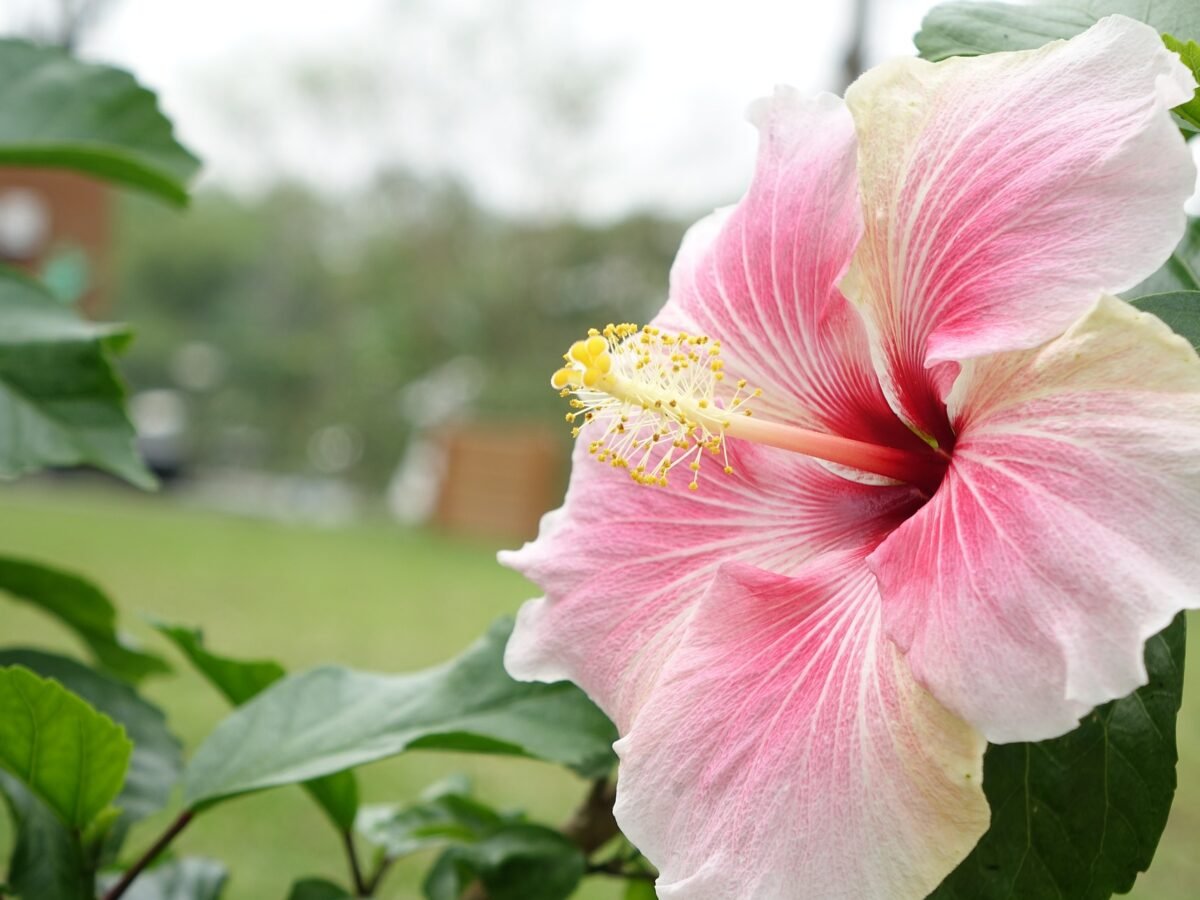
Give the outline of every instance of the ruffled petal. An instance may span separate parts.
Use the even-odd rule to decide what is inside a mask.
[[[669,302],[657,321],[663,325],[721,339],[729,372],[765,390],[756,408],[777,419],[862,440],[903,446],[915,440],[891,411],[874,375],[864,323],[835,286],[846,270],[862,229],[856,181],[854,124],[842,100],[829,94],[807,99],[791,88],[778,88],[774,96],[753,103],[748,114],[761,133],[756,172],[748,192],[736,207],[716,213],[691,229],[672,270]]]
[[[1195,85],[1190,74],[1150,27],[1112,15],[1076,38],[1032,51],[952,59],[934,64],[915,59],[897,59],[868,72],[846,92],[860,143],[859,172],[867,229],[842,287],[867,318],[884,387],[899,412],[919,429],[940,440],[949,439],[940,405],[956,373],[954,362],[991,353],[1032,348],[1063,332],[1105,292],[1116,293],[1138,284],[1166,259],[1185,228],[1183,205],[1196,183],[1193,161],[1167,110],[1191,97]]]
[[[878,591],[859,551],[825,556],[791,579],[736,564],[722,569],[628,736],[617,743],[621,766],[616,814],[624,832],[659,868],[658,897],[694,900],[920,900],[936,887],[986,831],[990,815],[981,787],[984,740],[943,708],[913,680],[901,655],[881,632]]]
[[[577,447],[565,507],[545,517],[538,539],[518,551],[502,553],[499,560],[537,583],[547,596],[524,604],[507,650],[505,667],[517,679],[547,681],[569,679],[580,685],[622,729],[629,724],[721,564],[735,559],[783,573],[794,572],[814,555],[874,537],[877,541],[915,508],[919,496],[908,486],[872,486],[849,481],[798,455],[734,441],[729,448],[734,475],[717,474],[703,480],[695,493],[674,482],[667,489],[633,485],[627,474],[596,462],[586,454],[586,430]]]
[[[1157,319],[1113,298],[1107,298],[1061,337],[1036,350],[988,357],[965,365],[948,403],[959,437],[949,473],[932,500],[882,544],[869,560],[880,582],[886,631],[906,653],[916,677],[944,704],[996,742],[1041,740],[1070,731],[1093,706],[1125,695],[1146,682],[1144,642],[1167,625],[1179,610],[1200,606],[1200,557],[1194,544],[1200,528],[1200,361],[1190,346]]]

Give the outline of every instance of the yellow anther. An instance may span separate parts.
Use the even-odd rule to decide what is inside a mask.
[[[723,454],[726,432],[734,416],[744,412],[751,393],[742,379],[737,391],[722,386],[724,363],[719,357],[720,343],[703,336],[665,333],[657,327],[610,323],[602,330],[590,329],[585,338],[572,344],[564,358],[566,365],[552,374],[551,385],[570,401],[572,412],[567,414],[574,436],[588,432],[590,454],[616,468],[626,469],[635,483],[667,487],[669,471],[678,466],[690,469],[689,490],[697,490],[702,453]],[[724,472],[733,471],[725,458]]]
[[[587,365],[591,359],[591,354],[588,349],[586,341],[575,341],[572,345],[569,351],[569,357],[575,361]]]

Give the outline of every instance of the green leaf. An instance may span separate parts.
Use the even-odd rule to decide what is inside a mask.
[[[86,322],[32,281],[0,271],[0,478],[9,479],[44,468],[91,464],[147,489],[156,483],[134,450],[135,433],[124,408],[125,392],[112,366],[112,353],[125,345],[130,335],[120,327]]]
[[[140,819],[164,808],[182,772],[182,755],[180,742],[167,728],[165,717],[161,710],[139,696],[126,684],[94,671],[71,659],[31,649],[0,649],[0,666],[21,666],[45,678],[53,679],[123,727],[134,745],[123,788],[116,801],[127,820]]]
[[[575,890],[585,871],[586,861],[580,848],[560,833],[541,826],[516,823],[475,844],[450,847],[438,858],[422,886],[427,900],[457,900],[468,885],[477,880],[483,882],[490,900],[564,900]]]
[[[1144,296],[1132,301],[1133,305],[1160,318],[1176,332],[1185,338],[1195,347],[1200,348],[1200,291],[1177,291]]]
[[[996,2],[950,2],[934,7],[926,16],[914,41],[922,58],[935,61],[954,56],[971,56],[1000,51],[1034,49],[1054,40],[1072,38],[1109,14],[1121,14],[1149,24],[1160,33],[1168,33],[1186,40],[1200,37],[1200,5],[1193,0],[1061,0],[1055,2],[1030,5]]]
[[[125,680],[136,683],[148,675],[170,671],[169,666],[158,656],[131,648],[116,630],[116,610],[104,593],[93,583],[67,572],[16,558],[0,556],[0,591],[7,593],[11,598],[31,604],[59,620],[85,643],[98,663],[104,670]]]
[[[1183,237],[1170,257],[1159,270],[1137,286],[1122,295],[1126,298],[1137,298],[1146,295],[1180,291],[1193,291],[1200,290],[1200,218],[1191,218]]]
[[[205,648],[202,631],[155,621],[154,626],[176,646],[202,675],[234,706],[240,706],[286,675],[284,668],[273,660],[241,661],[215,654]],[[359,793],[357,780],[353,773],[345,771],[307,781],[303,786],[340,831],[348,831],[354,826],[359,804]]]
[[[41,676],[54,679],[124,727],[135,744],[124,786],[116,802],[122,809],[120,818],[97,829],[93,840],[81,840],[79,832],[67,827],[53,812],[9,775],[0,781],[17,824],[17,838],[8,868],[17,895],[42,900],[91,900],[90,873],[96,860],[114,858],[131,823],[165,806],[183,768],[179,742],[167,729],[162,712],[135,694],[128,685],[93,671],[75,661],[34,650],[4,650],[0,652],[0,665],[22,665]]]
[[[1189,69],[1196,80],[1200,84],[1200,45],[1194,40],[1183,42],[1168,34],[1163,34],[1163,41],[1168,48],[1180,55],[1182,61]],[[1200,129],[1200,89],[1196,90],[1191,101],[1172,110],[1194,129]]]
[[[1130,696],[1097,708],[1076,730],[1063,737],[1037,744],[989,745],[984,762],[984,788],[992,810],[992,826],[965,861],[930,896],[930,900],[998,900],[1002,898],[1096,900],[1130,890],[1138,873],[1148,868],[1165,824],[1176,786],[1175,720],[1181,701],[1186,625],[1183,615],[1146,645],[1146,660],[1150,682]]]
[[[287,900],[352,900],[352,895],[349,891],[334,883],[324,879],[314,878],[307,878],[294,883],[288,895]]]
[[[431,786],[417,803],[404,807],[392,805],[371,805],[361,809],[356,821],[356,829],[367,841],[383,850],[388,857],[401,858],[428,847],[447,843],[476,841],[520,820],[520,816],[501,814],[470,796],[470,785],[459,780],[448,780]]]
[[[232,705],[239,706],[285,676],[286,672],[280,664],[270,660],[243,661],[214,654],[204,646],[203,632],[198,629],[154,621],[153,626],[179,649],[193,665],[222,695]]]
[[[657,897],[653,882],[648,880],[630,880],[626,887],[623,900],[656,900]]]
[[[18,778],[39,797],[70,827],[82,829],[111,804],[120,792],[133,748],[123,728],[56,682],[40,678],[22,667],[0,668],[0,765]]]
[[[189,806],[204,806],[239,794],[301,781],[382,759],[412,749],[442,749],[524,756],[564,764],[591,778],[609,772],[615,760],[611,746],[616,737],[614,727],[577,687],[565,682],[551,685],[514,682],[503,669],[502,654],[512,627],[512,620],[501,620],[462,656],[438,667],[409,675],[381,675],[358,672],[339,667],[324,667],[290,677],[267,690],[227,718],[197,750],[185,776],[185,798]]]
[[[228,872],[224,865],[214,860],[189,857],[162,864],[140,874],[123,895],[123,900],[220,900],[228,879]],[[108,889],[117,879],[119,875],[111,875],[101,881],[102,889]]]
[[[16,40],[0,40],[0,84],[5,85],[0,101],[0,164],[65,167],[154,194],[180,206],[188,199],[186,183],[198,169],[198,162],[174,137],[170,121],[160,112],[154,93],[140,86],[130,74],[111,67],[80,62],[60,50]]]
[[[79,834],[68,829],[49,807],[30,792],[19,779],[0,770],[0,791],[6,799],[17,833],[9,863],[8,880],[11,890],[17,897],[41,900],[92,900],[90,865],[84,853]]]

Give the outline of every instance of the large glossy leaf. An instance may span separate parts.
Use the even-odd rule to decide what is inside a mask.
[[[204,677],[234,706],[240,706],[286,675],[285,670],[278,663],[268,660],[242,661],[214,654],[205,647],[202,632],[197,629],[155,622],[155,627],[175,645]],[[308,781],[303,785],[339,830],[348,831],[353,827],[358,810],[359,794],[357,779],[352,772],[344,771]]]
[[[544,827],[526,824],[516,824],[504,828],[477,843],[450,847],[438,858],[423,884],[427,900],[458,900],[468,885],[477,880],[482,882],[490,900],[564,900],[573,893],[585,871],[586,861],[580,848],[560,833]]]
[[[127,681],[136,682],[148,675],[170,671],[168,665],[158,656],[132,648],[116,631],[116,610],[105,594],[94,584],[74,574],[25,560],[0,555],[0,590],[13,599],[29,603],[59,620],[85,643],[100,666],[105,670]]]
[[[78,834],[67,828],[48,806],[31,793],[19,779],[0,770],[0,792],[7,802],[17,834],[9,861],[7,877],[10,888],[17,897],[41,900],[93,900],[90,869]]]
[[[66,167],[155,194],[181,206],[187,201],[186,182],[198,169],[198,161],[174,139],[170,121],[159,110],[154,94],[139,85],[130,74],[107,66],[79,62],[62,51],[15,40],[0,40],[0,156],[0,164]]]
[[[127,343],[128,333],[119,327],[86,322],[35,283],[2,270],[0,274],[0,478],[12,478],[47,467],[94,465],[142,487],[153,487],[154,480],[134,450],[135,433],[124,408],[124,390],[114,371],[110,354]]]
[[[462,656],[436,668],[408,675],[377,675],[329,666],[289,677],[232,713],[197,750],[185,776],[186,803],[201,807],[227,797],[304,780],[357,766],[416,748],[441,749],[525,756],[565,764],[590,777],[605,773],[613,766],[614,727],[573,684],[523,684],[510,679],[502,667],[503,650],[512,628],[512,620],[501,620]]]
[[[1157,294],[1137,298],[1132,304],[1138,308],[1155,315],[1169,325],[1175,332],[1188,339],[1194,347],[1200,348],[1200,290],[1196,291],[1181,291]]]
[[[209,859],[188,857],[169,862],[143,872],[133,882],[123,895],[123,900],[220,900],[229,877],[227,869],[222,863]],[[117,876],[110,876],[100,882],[105,889],[116,881]]]
[[[1200,218],[1191,218],[1183,238],[1170,257],[1159,270],[1144,281],[1123,295],[1127,298],[1139,298],[1146,295],[1180,291],[1200,291]]]
[[[115,800],[121,790],[133,747],[123,728],[54,681],[44,679],[21,667],[0,668],[0,766],[9,771],[52,809],[70,827],[83,829]]]
[[[931,896],[931,900],[1049,900],[1053,898],[1096,900],[1129,890],[1138,874],[1149,866],[1165,824],[1176,786],[1175,723],[1181,700],[1186,627],[1183,615],[1147,644],[1146,659],[1150,683],[1127,698],[1100,707],[1073,732],[1060,738],[1035,744],[990,745],[984,760],[984,788],[992,810],[992,826],[969,856]]]
[[[970,56],[1000,51],[1033,49],[1053,40],[1074,37],[1109,14],[1122,14],[1149,24],[1161,33],[1169,33],[1182,40],[1200,39],[1200,5],[1193,0],[1061,0],[1030,5],[998,2],[963,2],[959,1],[937,5],[926,16],[914,40],[921,56],[934,61],[953,56]]]
[[[72,659],[30,649],[0,649],[0,666],[20,665],[42,677],[55,680],[123,727],[134,745],[125,782],[116,802],[127,819],[133,820],[149,815],[165,807],[182,772],[182,755],[180,743],[169,731],[162,711],[138,695],[126,684],[90,669]]]

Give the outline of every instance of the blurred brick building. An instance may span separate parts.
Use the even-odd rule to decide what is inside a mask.
[[[0,263],[11,265],[37,276],[64,303],[78,306],[93,318],[105,309],[109,300],[110,254],[112,235],[112,209],[110,192],[100,183],[66,170],[5,167],[0,169]]]

